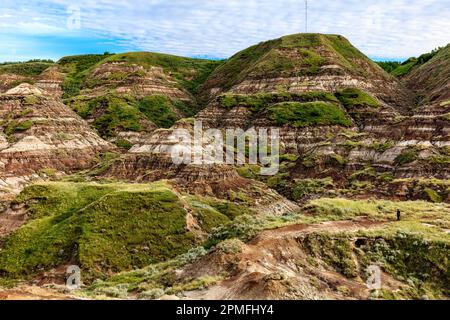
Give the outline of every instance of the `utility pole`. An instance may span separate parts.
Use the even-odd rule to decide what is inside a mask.
[[[308,31],[308,0],[305,0],[305,33],[309,32]]]

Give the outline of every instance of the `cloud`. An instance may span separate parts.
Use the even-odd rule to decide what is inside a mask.
[[[132,50],[143,50],[169,53],[187,56],[227,57],[255,43],[288,34],[303,32],[305,28],[305,17],[304,0],[213,0],[150,0],[144,1],[90,0],[80,0],[76,2],[80,10],[80,30],[69,29],[67,22],[74,10],[67,10],[75,2],[67,0],[30,0],[25,4],[18,5],[16,1],[4,0],[1,5],[0,31],[14,33],[19,39],[23,35],[49,35],[64,36],[82,35],[114,42],[125,51]],[[450,30],[450,5],[447,0],[383,0],[375,2],[368,0],[309,0],[309,31],[314,32],[343,34],[367,55],[388,58],[416,56],[449,42],[448,30]]]

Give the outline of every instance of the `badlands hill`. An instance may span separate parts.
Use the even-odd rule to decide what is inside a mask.
[[[445,105],[450,99],[450,67],[448,63],[450,56],[450,45],[447,46],[437,51],[430,60],[423,64],[413,68],[405,77],[405,81],[408,86],[417,93],[422,103],[439,104]]]
[[[368,299],[388,299],[449,298],[450,208],[449,72],[450,61],[448,46],[423,63],[416,63],[400,78],[387,73],[340,35],[296,34],[257,44],[223,61],[200,60],[146,52],[65,57],[56,63],[39,61],[0,66],[0,109],[2,116],[0,177],[4,190],[0,220],[0,286],[20,286],[16,291],[0,290],[0,296],[27,289],[31,282],[43,288],[52,283],[61,293],[67,265],[80,265],[85,286],[74,294],[91,297],[155,299],[160,297],[222,299]],[[280,170],[275,176],[261,177],[258,165],[175,165],[169,155],[177,145],[169,138],[176,128],[193,131],[194,120],[201,120],[205,128],[278,128],[281,133]],[[381,268],[382,288],[374,291],[366,286],[369,265]],[[397,208],[402,211],[402,221],[395,222]]]

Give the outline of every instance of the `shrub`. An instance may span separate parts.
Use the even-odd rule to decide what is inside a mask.
[[[395,158],[394,163],[399,166],[400,166],[416,161],[418,158],[418,154],[417,150],[413,149],[408,149],[406,150],[405,150]]]
[[[9,136],[15,133],[19,132],[23,132],[31,128],[34,124],[34,122],[30,120],[26,120],[21,122],[12,121],[8,123],[4,130],[5,135]]]
[[[159,288],[154,288],[140,293],[138,294],[138,298],[143,300],[148,299],[153,300],[158,299],[164,295],[165,293],[165,291],[163,289]]]
[[[118,147],[127,150],[131,149],[133,145],[131,142],[125,139],[119,139],[115,141],[114,140],[114,144]]]
[[[216,250],[218,250],[226,254],[236,254],[242,252],[242,248],[244,244],[241,240],[233,238],[234,239],[228,239],[223,241],[216,245]]]
[[[333,187],[333,180],[330,178],[326,178],[324,179],[307,179],[296,181],[292,189],[292,196],[293,200],[297,201],[310,194],[323,192],[326,188]]]
[[[434,190],[429,188],[425,188],[424,191],[425,194],[430,201],[435,203],[439,203],[443,202],[443,198]]]

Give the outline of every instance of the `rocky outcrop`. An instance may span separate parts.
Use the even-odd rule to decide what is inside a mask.
[[[20,83],[27,80],[27,78],[23,76],[15,74],[7,73],[2,73],[4,74],[0,74],[0,93],[3,93]]]
[[[83,120],[67,107],[53,98],[44,95],[41,89],[27,84],[23,84],[0,96],[0,115],[2,119],[0,141],[0,174],[4,189],[11,185],[13,190],[30,180],[37,173],[41,170],[45,170],[70,172],[76,170],[88,168],[94,164],[97,153],[112,149],[111,145],[99,137]]]
[[[429,69],[437,64],[436,75],[449,62],[442,53],[420,68],[422,72],[416,71],[405,84],[386,73],[357,50],[344,38],[339,36],[299,34],[265,42],[236,54],[224,66],[213,73],[204,86],[205,94],[212,100],[208,106],[197,115],[197,119],[202,121],[204,126],[214,128],[276,128],[280,130],[281,152],[299,155],[300,159],[294,177],[312,177],[327,174],[344,177],[369,166],[380,172],[391,172],[398,177],[433,177],[446,179],[450,177],[448,167],[450,159],[446,151],[450,144],[449,104],[442,100],[448,91],[448,75],[441,73],[435,89],[429,88],[424,76],[433,74]],[[287,102],[307,103],[312,102],[334,103],[351,121],[351,125],[338,125],[303,122],[306,115],[299,116],[300,126],[291,121],[273,121],[277,117],[292,117],[292,107],[286,107],[286,114],[270,114],[271,109]],[[429,90],[444,93],[439,99],[430,97],[435,103],[416,106],[415,97],[421,84],[423,91]],[[310,168],[302,166],[301,162],[312,158],[318,163]],[[246,67],[238,69],[239,63]],[[339,158],[338,163],[330,159]],[[360,96],[353,94],[360,91]]]
[[[64,76],[59,70],[58,66],[52,66],[44,71],[38,78],[35,84],[36,87],[42,90],[51,96],[55,98],[62,98],[63,92],[62,87],[64,80]]]
[[[140,65],[121,62],[106,62],[93,69],[90,73],[86,80],[86,88],[81,94],[92,96],[96,96],[105,94],[105,90],[112,89],[119,94],[129,94],[136,97],[143,97],[153,95],[162,95],[167,96],[175,100],[193,101],[193,97],[187,92],[179,88],[175,79],[164,72],[163,68],[154,66],[147,69]]]

